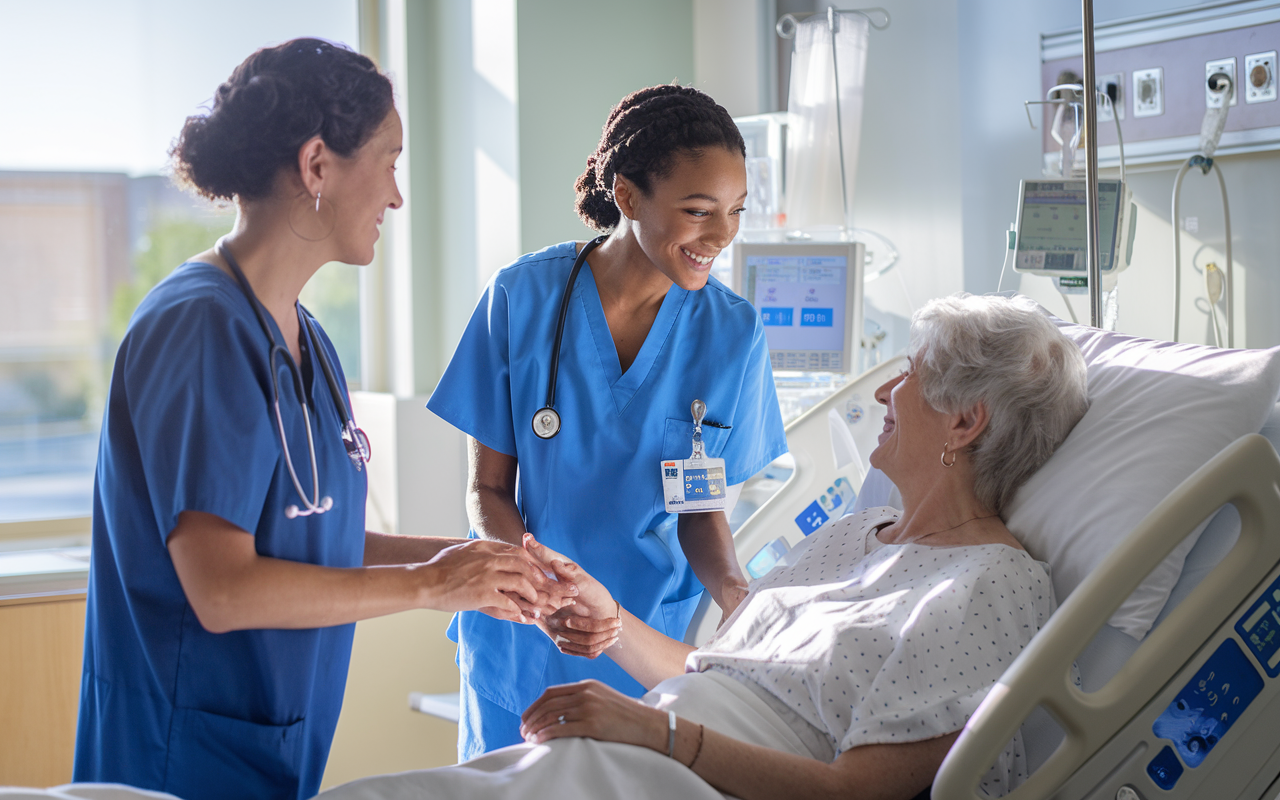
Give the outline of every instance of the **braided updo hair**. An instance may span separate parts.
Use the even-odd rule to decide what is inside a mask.
[[[370,59],[341,46],[318,39],[304,38],[256,51],[241,63],[216,91],[211,112],[189,117],[170,152],[176,181],[209,199],[257,199],[269,195],[280,169],[296,168],[299,148],[317,134],[337,154],[350,158],[376,131],[393,107],[392,85]]]
[[[697,153],[707,147],[717,146],[745,155],[745,143],[736,125],[726,110],[706,94],[694,88],[668,84],[641,89],[625,97],[608,115],[597,150],[587,159],[586,169],[576,182],[576,212],[587,226],[601,232],[612,231],[622,218],[612,192],[615,175],[623,175],[647,195],[651,191],[653,179],[666,177],[680,154]]]

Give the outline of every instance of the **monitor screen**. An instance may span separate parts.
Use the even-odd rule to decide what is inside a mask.
[[[1020,271],[1047,271],[1059,274],[1086,272],[1086,189],[1084,180],[1029,181],[1024,181],[1018,220],[1017,254],[1015,264]],[[1099,262],[1102,270],[1112,270],[1119,205],[1120,181],[1102,180],[1098,182],[1099,214]]]
[[[760,312],[774,370],[831,371],[848,371],[851,367],[848,351],[851,312],[849,256],[798,252],[786,253],[763,253],[744,248],[741,268],[743,272],[742,288],[746,297]]]

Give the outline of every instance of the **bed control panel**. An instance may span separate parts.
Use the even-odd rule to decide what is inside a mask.
[[[1277,579],[1242,617],[1235,626],[1237,632],[1259,664],[1270,678],[1276,678],[1280,673],[1280,579]]]
[[[1152,725],[1153,734],[1173,743],[1173,747],[1188,768],[1198,767],[1221,738],[1262,690],[1263,680],[1234,639],[1227,638],[1223,642]],[[1163,750],[1147,770],[1154,775],[1153,767],[1164,755]]]

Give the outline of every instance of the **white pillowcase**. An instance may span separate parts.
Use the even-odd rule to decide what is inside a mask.
[[[1205,462],[1241,436],[1259,431],[1276,403],[1280,387],[1280,350],[1231,350],[1150,340],[1054,320],[1061,330],[1080,346],[1088,367],[1089,410],[1049,461],[1018,490],[1004,514],[1008,527],[1034,557],[1051,565],[1055,593],[1060,603],[1154,507]],[[1140,641],[1149,631],[1180,575],[1187,554],[1204,528],[1203,523],[1150,575],[1120,607],[1108,623]]]

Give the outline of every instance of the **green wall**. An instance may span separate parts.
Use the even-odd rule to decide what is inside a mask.
[[[586,158],[596,148],[607,113],[627,93],[646,86],[676,81],[686,85],[694,82],[692,0],[517,0],[517,96],[522,250],[532,251],[563,240],[587,238],[590,233],[573,212],[574,183],[585,167]]]

